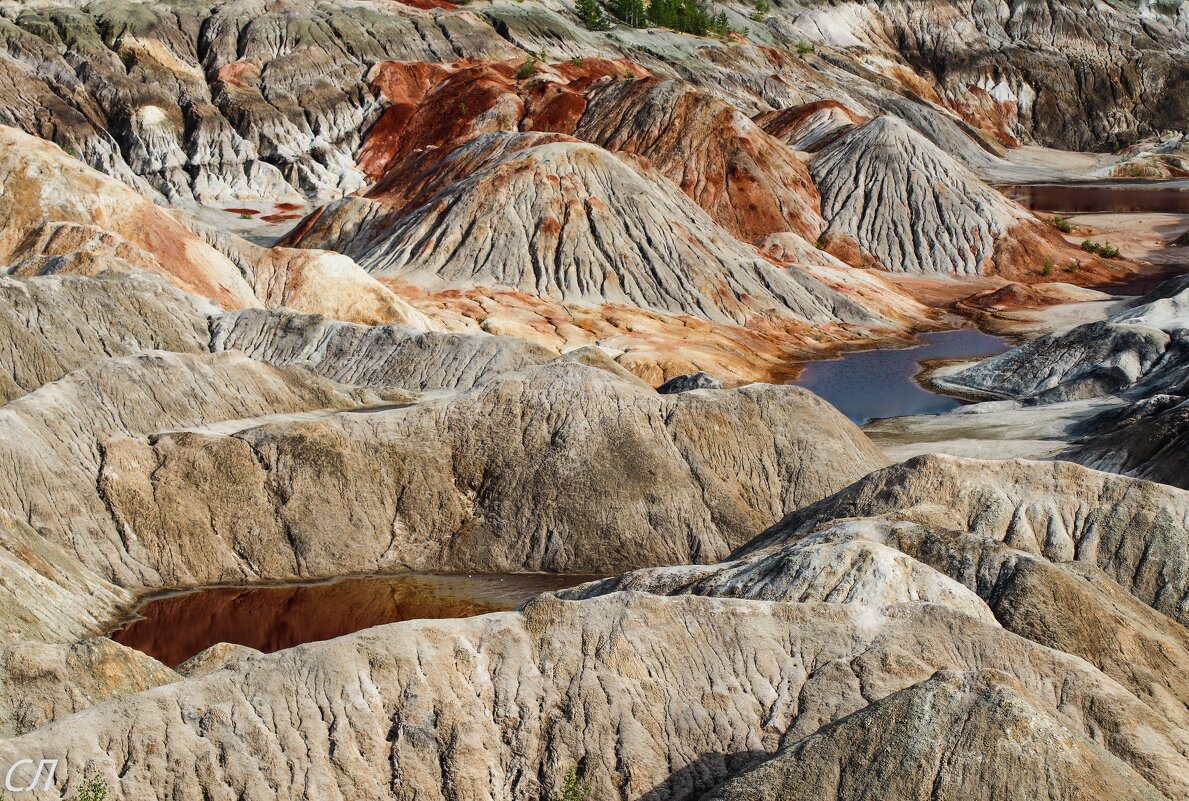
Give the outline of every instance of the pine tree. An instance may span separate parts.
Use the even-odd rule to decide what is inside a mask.
[[[588,29],[598,31],[610,29],[611,25],[598,0],[577,0],[576,7],[576,12]]]
[[[649,6],[649,17],[652,23],[657,26],[681,30],[679,8],[681,0],[652,0]]]
[[[643,0],[616,0],[615,11],[616,16],[629,26],[637,28],[643,28],[648,26],[648,11]]]

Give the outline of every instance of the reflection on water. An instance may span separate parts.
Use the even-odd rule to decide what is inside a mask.
[[[973,328],[920,334],[921,346],[903,349],[884,349],[849,353],[838,359],[806,363],[800,376],[793,384],[809,389],[835,406],[854,422],[861,424],[874,419],[907,415],[940,413],[957,407],[961,402],[954,398],[925,389],[912,379],[920,370],[919,361],[937,359],[970,359],[994,355],[1008,349],[1007,341]]]
[[[1004,194],[1032,210],[1068,213],[1189,213],[1189,191],[1175,189],[1149,184],[1145,185],[1025,185],[1001,187]]]
[[[337,581],[264,587],[218,587],[171,594],[149,599],[137,611],[138,617],[110,635],[114,640],[148,654],[173,667],[214,644],[225,642],[245,645],[267,653],[308,642],[326,640],[385,623],[424,618],[458,618],[515,608],[535,595],[593,580],[602,576],[529,574],[459,575],[411,574],[396,576],[343,578]]]

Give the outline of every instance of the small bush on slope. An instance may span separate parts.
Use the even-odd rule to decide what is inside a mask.
[[[561,788],[551,795],[550,801],[587,801],[589,794],[589,788],[578,780],[575,768],[570,768],[563,779]]]

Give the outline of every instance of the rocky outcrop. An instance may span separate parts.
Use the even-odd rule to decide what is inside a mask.
[[[1160,482],[1184,489],[1189,489],[1189,404],[1185,395],[1157,394],[1119,410],[1105,410],[1077,427],[1077,439],[1060,456],[1093,468]]]
[[[877,528],[875,535],[868,532],[872,524],[854,524],[849,531],[830,531],[835,537],[812,536],[783,547],[767,549],[731,562],[716,565],[667,567],[640,570],[556,593],[560,597],[575,600],[593,598],[617,592],[646,592],[658,595],[691,595],[773,601],[847,603],[878,607],[910,602],[941,604],[989,623],[996,619],[984,601],[974,592],[917,559],[894,548],[896,540]],[[880,542],[880,535],[894,547]]]
[[[900,286],[981,312],[1069,297],[1038,282],[1119,278],[977,178],[1014,173],[1003,147],[1029,141],[1123,142],[1184,118],[1186,16],[1155,5],[954,7],[949,1],[723,7],[738,35],[696,38],[661,28],[592,31],[575,24],[572,3],[212,0],[203,4],[102,0],[0,0],[0,123],[0,266],[0,615],[0,768],[57,761],[55,796],[74,797],[83,775],[99,774],[119,799],[541,801],[573,767],[594,798],[652,801],[794,798],[1189,800],[1189,491],[1070,464],[926,457],[892,465],[862,432],[816,396],[789,386],[737,382],[785,377],[802,360],[932,326],[935,315]],[[1011,396],[995,408],[1023,413],[1094,395],[1065,458],[1184,486],[1185,285],[1174,282],[1098,325],[1050,337],[970,369],[939,368],[968,391]],[[319,620],[298,638],[205,650],[174,671],[105,637],[147,594],[226,583],[254,585],[402,571],[587,573],[605,578],[527,601],[516,612],[391,624],[368,579],[341,596],[342,614],[303,587],[242,603],[240,587],[172,598],[163,632],[124,636],[173,665],[219,637],[174,637],[168,621],[237,604],[262,631],[276,608]],[[468,615],[491,608],[470,597],[426,604],[432,582],[403,581],[397,616]],[[316,207],[278,247],[259,247],[274,233],[230,198],[271,199],[284,212]],[[1180,131],[1159,157],[1171,171]]]
[[[179,8],[131,2],[8,2],[2,12],[4,93],[0,93],[0,121],[55,141],[99,170],[176,201],[280,198],[354,191],[383,170],[389,151],[405,137],[416,105],[438,77],[489,62],[517,68],[532,56],[585,70],[588,63],[626,58],[639,65],[631,74],[683,79],[751,115],[823,101],[839,102],[861,116],[896,113],[936,141],[955,143],[972,162],[987,152],[974,140],[1027,141],[1075,149],[1114,148],[1184,125],[1186,23],[1166,4],[1045,9],[1021,5],[1004,18],[994,9],[963,10],[947,3],[840,4],[779,6],[759,25],[732,11],[732,21],[750,41],[721,42],[664,31],[586,31],[565,5],[491,3],[464,10],[447,3],[402,3],[374,0],[348,5],[298,0],[281,9],[226,0]],[[581,100],[549,83],[527,92],[529,118],[544,120],[537,129],[562,130],[581,110]],[[822,54],[800,59],[791,50],[812,39]],[[403,74],[384,66],[394,60],[422,65]],[[470,105],[455,112],[468,123],[477,116]],[[496,115],[518,118],[518,112],[503,107]]]
[[[722,389],[721,381],[703,372],[699,372],[675,377],[665,382],[656,389],[659,394],[672,394],[700,389]]]
[[[625,59],[583,58],[550,64],[530,55],[518,59],[489,63],[476,63],[466,60],[445,65],[388,61],[376,65],[369,76],[380,97],[390,104],[368,132],[359,153],[360,165],[378,180],[410,158],[429,163],[476,136],[501,131],[537,131],[573,134],[589,103],[585,94],[594,82],[633,80],[646,77],[647,71]]]
[[[1189,638],[1183,626],[1145,605],[1096,567],[1084,562],[1048,559],[962,529],[936,528],[886,517],[832,522],[810,534],[788,527],[769,534],[768,544],[726,564],[641,570],[559,592],[560,597],[576,599],[629,591],[668,595],[709,595],[773,601],[822,601],[878,605],[919,601],[945,605],[974,617],[997,621],[1007,629],[1040,644],[1084,658],[1176,725],[1189,725],[1189,686],[1178,679],[1176,666],[1189,658]]]
[[[1094,798],[1099,788],[1124,798],[1173,799],[1189,796],[1188,688],[1178,668],[1189,656],[1177,587],[1189,511],[1187,493],[1061,464],[928,459],[890,467],[792,515],[724,564],[645,569],[532,600],[520,611],[461,620],[402,622],[268,656],[220,646],[185,669],[192,678],[113,700],[0,745],[0,762],[47,757],[109,776],[114,797],[168,797],[174,786],[233,787],[246,798],[298,798],[317,786],[322,797],[346,799],[399,788],[398,797],[445,798],[461,785],[477,798],[536,798],[551,791],[573,765],[595,792],[635,798],[765,798],[795,792],[860,798],[868,777],[878,774],[891,797],[911,798],[923,780],[945,798],[998,798],[1042,787],[1057,798]],[[300,464],[298,457],[265,449],[263,459]],[[675,396],[703,406],[722,392]],[[73,770],[58,780],[66,791],[79,779]],[[1149,594],[1150,577],[1170,590]],[[903,762],[907,745],[922,758]],[[219,763],[216,754],[244,754]]]
[[[1125,391],[1139,399],[1158,393],[1187,394],[1189,384],[1189,278],[1170,281],[1132,307],[1104,320],[1043,336],[943,379],[947,385],[1042,403],[1101,396]]]
[[[967,169],[899,120],[880,116],[842,136],[816,155],[810,167],[821,194],[827,247],[843,258],[850,243],[884,268],[897,272],[970,275],[1000,274],[1022,280],[1040,280],[1044,261],[1066,264],[1075,253],[1054,230],[1035,219],[1030,213],[989,187]],[[1088,267],[1078,271],[1079,281],[1106,271]]]
[[[252,361],[241,354],[181,354],[153,351],[133,356],[92,361],[81,366],[57,380],[0,407],[0,464],[11,479],[0,486],[0,506],[28,522],[46,543],[74,556],[80,563],[106,579],[128,586],[164,586],[154,567],[135,554],[140,549],[129,529],[121,529],[97,479],[115,437],[150,434],[178,427],[205,426],[231,421],[232,428],[247,426],[252,417],[358,406],[362,396],[376,403],[376,394],[341,387],[301,369],[272,367]]]
[[[450,60],[462,49],[473,58],[508,58],[518,52],[471,12],[428,13],[398,3],[370,2],[347,6],[305,0],[280,10],[262,2],[221,1],[182,8],[126,2],[97,5],[88,3],[6,4],[0,32],[7,56],[0,64],[11,90],[0,96],[0,120],[54,140],[98,168],[174,199],[284,198],[309,193],[355,190],[364,183],[352,157],[363,130],[381,110],[365,78],[371,65],[385,59]]]
[[[1069,444],[1059,456],[1096,468],[1188,488],[1185,438],[1189,437],[1185,402],[1189,391],[1189,280],[1179,278],[1165,283],[1134,304],[1109,318],[1039,337],[1011,350],[939,379],[941,384],[965,391],[1018,399],[1021,415],[1046,404],[1058,409],[1080,400],[1093,400],[1096,407],[1082,412],[1070,427]]]
[[[425,329],[439,327],[348,259],[340,254],[281,248],[262,248],[226,232],[216,232],[190,215],[172,216],[124,185],[89,168],[48,143],[8,128],[0,128],[3,155],[0,166],[5,191],[0,200],[0,260],[5,272],[23,276],[51,274],[96,275],[103,272],[147,272],[161,276],[184,291],[210,299],[225,308],[284,306],[363,323],[401,322]]]

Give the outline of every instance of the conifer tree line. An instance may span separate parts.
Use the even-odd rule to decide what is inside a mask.
[[[730,27],[725,11],[714,14],[712,9],[701,0],[610,0],[609,8],[618,20],[631,27],[642,28],[653,26],[670,28],[682,32],[697,35],[724,35],[730,33]],[[576,11],[587,27],[593,30],[605,30],[611,27],[611,22],[599,0],[576,0]]]

